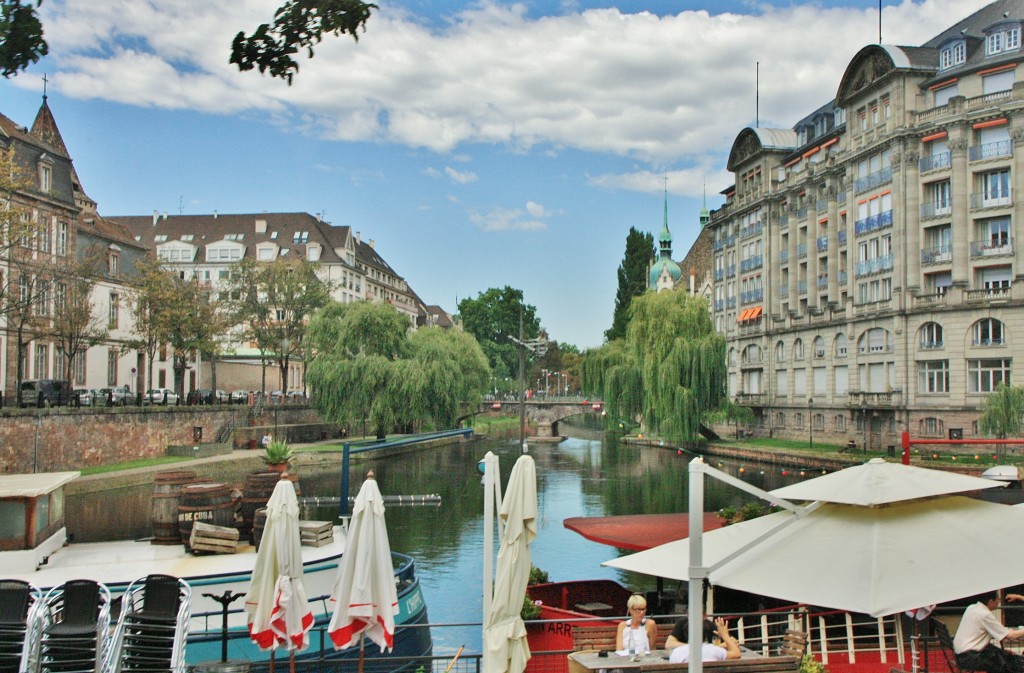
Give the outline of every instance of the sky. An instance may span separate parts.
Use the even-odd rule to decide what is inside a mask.
[[[45,73],[48,100],[85,189],[105,215],[307,212],[360,232],[424,301],[455,313],[458,301],[497,286],[520,288],[551,338],[583,348],[599,346],[612,320],[617,277],[629,228],[660,234],[666,197],[675,260],[683,258],[698,234],[701,203],[715,210],[733,179],[724,166],[734,138],[747,126],[787,128],[833,98],[847,64],[862,47],[880,41],[878,0],[674,0],[552,0],[496,1],[382,0],[358,39],[330,36],[305,59],[292,85],[228,64],[233,35],[270,21],[281,0],[48,0],[39,7],[50,54],[25,72],[0,83],[0,113],[29,127],[39,107]],[[882,0],[882,43],[917,46],[987,3],[982,0]]]

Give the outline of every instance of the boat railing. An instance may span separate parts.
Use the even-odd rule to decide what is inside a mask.
[[[876,618],[842,611],[806,612],[803,631],[808,634],[809,652],[819,657],[823,664],[827,666],[831,658],[841,663],[856,663],[857,655],[876,654],[882,663],[905,664],[905,641],[897,615]]]

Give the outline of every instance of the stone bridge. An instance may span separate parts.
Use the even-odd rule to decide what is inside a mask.
[[[545,399],[530,399],[525,402],[525,413],[528,423],[532,422],[536,425],[538,438],[559,436],[557,425],[559,421],[580,414],[602,414],[604,409],[603,401],[579,397],[550,397]],[[515,400],[484,401],[480,407],[480,412],[498,412],[519,415],[520,402]]]

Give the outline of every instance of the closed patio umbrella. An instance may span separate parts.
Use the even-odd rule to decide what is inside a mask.
[[[289,651],[291,660],[294,666],[294,651],[308,647],[308,632],[314,621],[307,599],[302,576],[303,571],[299,522],[299,507],[293,483],[285,478],[277,482],[267,505],[267,515],[261,544],[258,551],[250,585],[245,600],[251,639],[262,649],[271,651],[271,671],[273,664],[273,651],[282,646]]]
[[[501,506],[500,516],[504,523],[503,535],[500,541],[495,579],[490,609],[485,618],[483,644],[483,673],[522,673],[531,655],[526,640],[526,628],[521,616],[531,566],[530,545],[536,536],[537,503],[535,463],[530,455],[522,455],[513,467]]]
[[[362,485],[354,503],[348,534],[348,542],[339,567],[338,577],[331,598],[335,610],[330,621],[328,633],[336,649],[344,649],[360,643],[360,671],[363,663],[363,636],[380,646],[381,653],[394,647],[395,615],[399,608],[389,541],[385,521],[385,506],[372,471]]]

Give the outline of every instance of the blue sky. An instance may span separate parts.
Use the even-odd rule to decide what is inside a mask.
[[[723,203],[718,193],[732,183],[724,164],[733,139],[747,125],[787,127],[832,98],[846,65],[859,49],[878,40],[878,1],[771,2],[662,0],[485,2],[420,0],[382,0],[359,41],[330,37],[302,67],[292,86],[227,64],[232,35],[269,20],[279,0],[240,0],[198,3],[191,0],[48,0],[40,6],[51,54],[17,78],[0,81],[0,113],[29,126],[41,102],[42,74],[47,74],[49,100],[80,177],[103,215],[306,211],[362,233],[425,301],[455,312],[456,300],[505,285],[521,288],[552,338],[584,347],[598,346],[611,321],[618,268],[629,228],[659,232],[666,181],[675,259],[681,259],[699,232],[697,219],[705,189],[710,209]],[[916,46],[986,3],[980,0],[883,0],[883,42]],[[760,62],[759,108],[755,108],[755,72]]]

